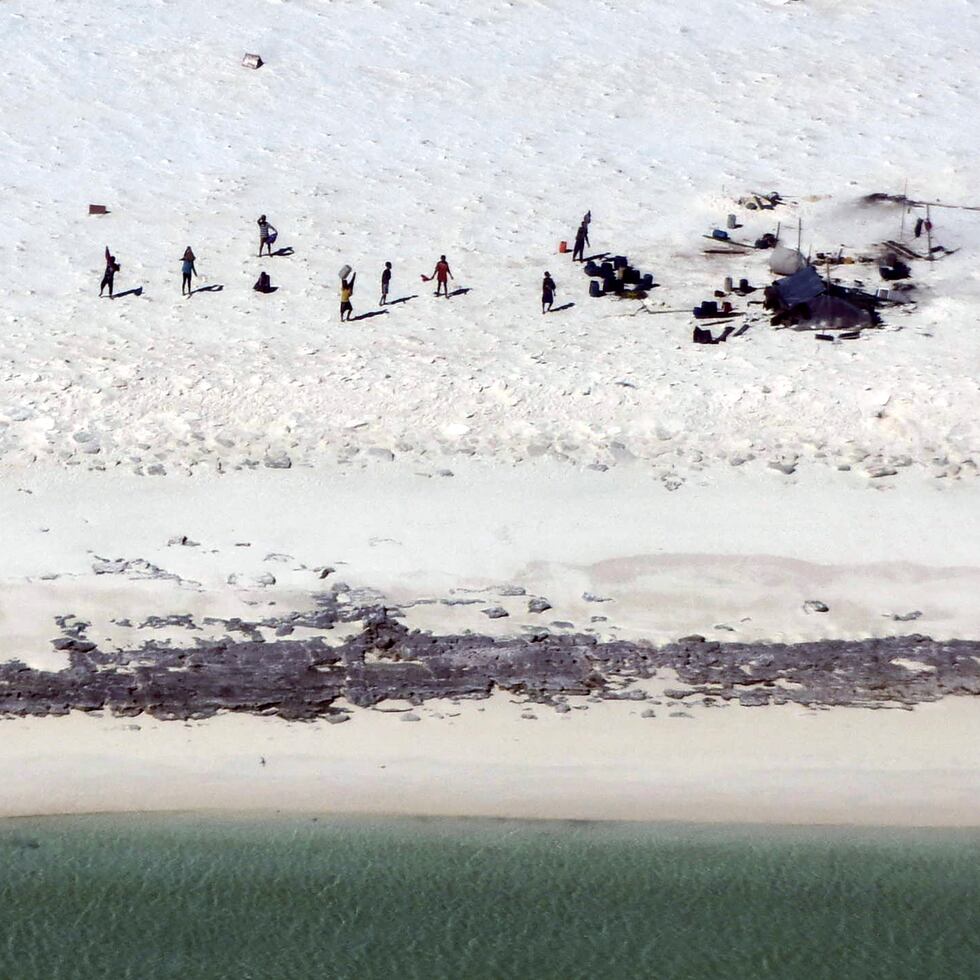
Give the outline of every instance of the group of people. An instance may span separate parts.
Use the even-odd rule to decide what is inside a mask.
[[[353,317],[352,300],[356,276],[346,265],[341,275],[340,292],[340,321],[350,321]],[[435,296],[450,297],[448,282],[454,278],[446,256],[441,255],[430,276],[421,276],[424,282],[436,281]],[[196,257],[189,244],[181,257],[182,295],[190,296],[193,292],[192,278],[199,275],[195,267]],[[264,254],[272,256],[272,246],[279,235],[263,213],[257,221],[259,232],[259,258]],[[105,270],[100,286],[100,297],[108,289],[109,299],[113,298],[114,274],[120,270],[119,264],[106,245],[105,252]],[[591,220],[591,212],[587,212],[576,235],[573,260],[584,260],[584,247],[589,244],[588,227]],[[545,271],[542,283],[542,314],[551,311],[557,290],[557,286],[549,271]],[[380,293],[380,305],[387,305],[392,275],[392,263],[387,261],[381,274]]]

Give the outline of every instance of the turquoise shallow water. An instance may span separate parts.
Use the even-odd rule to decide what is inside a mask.
[[[19,819],[0,822],[0,977],[18,980],[189,978],[593,978],[964,978],[980,976],[980,833],[457,820],[283,817],[265,819],[156,815]]]

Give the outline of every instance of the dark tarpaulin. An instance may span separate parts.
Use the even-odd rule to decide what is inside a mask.
[[[825,292],[826,288],[825,284],[814,267],[809,266],[792,275],[778,280],[774,284],[784,306],[791,308],[804,303],[809,303],[815,298]]]

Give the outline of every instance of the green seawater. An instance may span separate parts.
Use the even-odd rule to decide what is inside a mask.
[[[16,819],[0,822],[0,976],[5,980],[208,978],[590,978],[970,978],[980,977],[980,833],[474,820],[153,815]]]

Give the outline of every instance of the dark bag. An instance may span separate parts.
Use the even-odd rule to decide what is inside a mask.
[[[257,291],[267,293],[271,291],[271,279],[267,272],[262,272],[259,277],[253,288]]]

